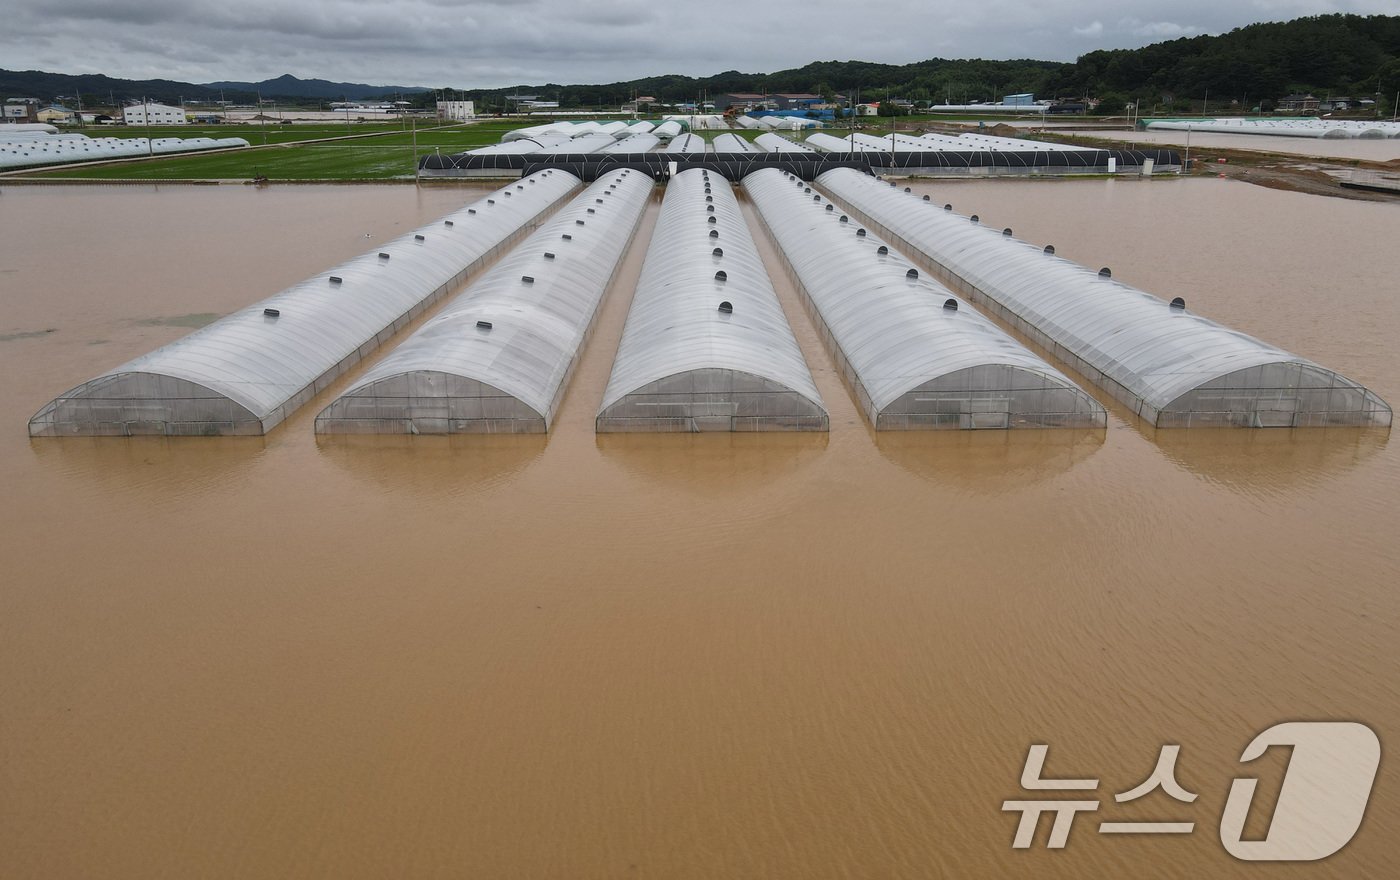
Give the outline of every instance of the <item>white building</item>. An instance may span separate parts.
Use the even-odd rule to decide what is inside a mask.
[[[436,103],[438,119],[463,122],[475,119],[474,101],[440,101]]]
[[[154,102],[143,104],[132,105],[123,108],[123,121],[128,125],[182,125],[187,123],[184,109]]]

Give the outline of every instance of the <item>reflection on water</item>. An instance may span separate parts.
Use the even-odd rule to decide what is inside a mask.
[[[232,437],[213,444],[198,438],[151,437],[69,438],[35,438],[28,443],[38,464],[43,470],[106,492],[118,492],[158,502],[167,493],[188,496],[218,491],[240,481],[266,452],[264,437]]]
[[[1149,435],[1169,460],[1186,470],[1226,487],[1252,492],[1268,492],[1291,486],[1313,486],[1359,466],[1384,449],[1389,441],[1390,429],[1358,428],[1316,428],[1312,429],[1231,429],[1215,431],[1194,431],[1182,429],[1161,429],[1148,431]]]
[[[810,434],[785,433],[749,434],[742,433],[676,434],[653,435],[620,433],[596,435],[596,446],[606,459],[651,483],[655,489],[674,490],[701,495],[720,496],[758,488],[774,481],[792,476],[821,455],[828,443],[826,434],[814,432]]]
[[[546,435],[455,435],[433,436],[373,435],[324,435],[316,435],[316,446],[325,458],[369,487],[388,492],[450,497],[508,482],[543,454],[547,441]]]
[[[399,187],[85,187],[0,189],[0,492],[0,878],[294,877],[823,877],[1252,878],[1259,872],[1218,846],[1217,823],[1244,744],[1264,727],[1289,718],[1359,719],[1381,732],[1400,730],[1400,541],[1400,454],[1383,433],[1359,431],[1150,431],[1112,403],[1106,430],[877,433],[869,428],[781,270],[774,283],[832,419],[830,434],[595,436],[593,426],[651,226],[644,222],[548,436],[315,437],[314,414],[374,363],[360,364],[264,438],[27,438],[26,420],[55,394],[183,334],[204,314],[225,314],[468,202],[472,190]],[[1400,207],[1294,194],[1217,180],[915,183],[936,198],[1157,294],[1338,370],[1400,402],[1400,306],[1388,260]],[[1065,850],[1011,852],[1013,799],[1029,743],[1051,744],[1047,775],[1100,777],[1103,819],[1152,818],[1107,796],[1142,782],[1163,743],[1182,744],[1178,779],[1201,799],[1162,817],[1198,822],[1190,837],[1110,839],[1081,817]],[[1338,856],[1293,871],[1300,877],[1392,877],[1400,800],[1382,778],[1359,837]],[[181,260],[151,260],[152,242]],[[1265,760],[1263,789],[1282,771]]]
[[[884,432],[877,435],[876,444],[883,457],[924,480],[966,492],[994,495],[1017,491],[1063,473],[1095,453],[1104,444],[1105,430],[1059,430]]]

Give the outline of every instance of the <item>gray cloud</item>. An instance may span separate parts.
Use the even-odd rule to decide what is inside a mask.
[[[259,80],[287,73],[309,78],[468,88],[544,82],[607,82],[671,73],[703,76],[729,69],[764,73],[822,59],[853,59],[900,64],[935,57],[1070,60],[1092,49],[1134,47],[1165,39],[1224,31],[1258,20],[1276,20],[1326,12],[1400,14],[1400,0],[1252,0],[1248,5],[1186,0],[1168,9],[1139,0],[1111,4],[1066,0],[985,0],[976,4],[938,0],[918,5],[892,0],[867,0],[858,4],[828,0],[663,4],[638,0],[586,3],[545,0],[411,0],[390,4],[368,0],[301,0],[297,4],[260,0],[232,4],[207,0],[10,0],[0,35],[0,64],[12,68],[196,81]]]

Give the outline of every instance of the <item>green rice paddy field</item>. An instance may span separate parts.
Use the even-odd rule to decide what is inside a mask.
[[[21,175],[28,178],[102,180],[188,180],[249,179],[260,176],[273,180],[387,180],[414,177],[416,156],[434,151],[456,152],[498,142],[504,132],[522,126],[519,120],[407,129],[398,123],[356,123],[349,125],[234,125],[151,127],[87,130],[88,136],[145,137],[241,137],[249,141],[250,147],[212,153],[175,155],[73,167],[46,168]],[[417,154],[412,146],[416,137]]]
[[[412,180],[415,174],[417,156],[433,152],[454,153],[499,142],[504,132],[538,122],[512,119],[410,129],[400,122],[335,124],[177,126],[86,129],[90,137],[241,137],[250,142],[250,147],[209,153],[195,153],[74,166],[50,167],[4,177],[0,179],[139,180],[250,180],[261,176],[271,181]],[[862,130],[875,135],[888,134],[888,126],[862,124]],[[736,129],[732,133],[751,140],[762,131]],[[709,141],[722,131],[697,131]],[[915,125],[901,119],[900,129],[907,132]],[[801,133],[787,132],[785,136],[801,138]],[[838,126],[832,133],[844,133]]]

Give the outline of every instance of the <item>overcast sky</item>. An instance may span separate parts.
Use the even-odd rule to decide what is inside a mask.
[[[1068,60],[1093,49],[1135,47],[1181,36],[1218,33],[1246,24],[1330,12],[1400,14],[1400,0],[1182,0],[1178,2],[1059,0],[855,0],[797,0],[673,2],[650,0],[404,0],[396,3],[331,0],[5,0],[0,9],[0,67],[199,82],[263,80],[285,74],[338,81],[473,88],[549,82],[568,83],[610,82],[666,73],[706,75],[728,70],[766,72],[799,66],[813,60],[863,60],[901,64],[933,57]]]

